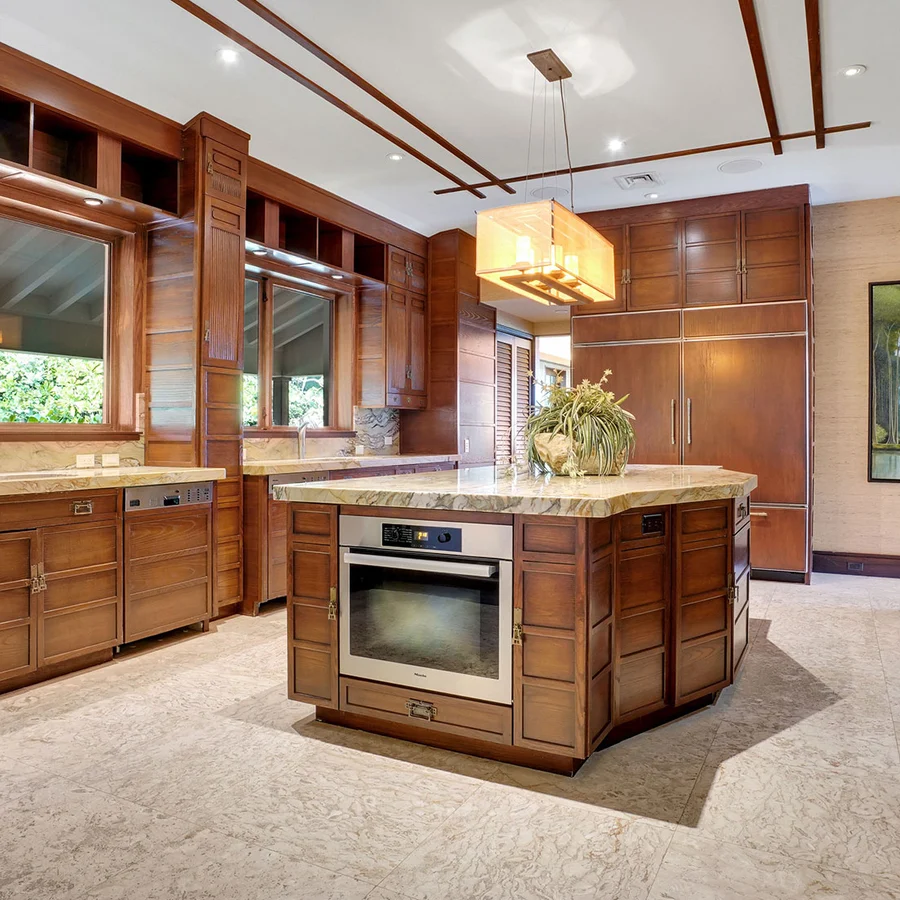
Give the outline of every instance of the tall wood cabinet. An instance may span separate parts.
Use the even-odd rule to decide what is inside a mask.
[[[585,305],[572,310],[573,379],[599,380],[606,368],[612,370],[609,386],[618,396],[629,395],[625,405],[635,416],[637,443],[633,462],[652,464],[718,465],[759,475],[750,516],[753,532],[752,567],[757,570],[809,575],[810,557],[812,451],[811,282],[808,193],[804,186],[647,207],[584,214],[615,246],[620,285],[616,303],[602,308]]]
[[[243,286],[247,172],[249,136],[204,113],[185,125],[181,208],[183,217],[148,231],[148,272],[146,300],[146,462],[150,465],[196,465],[226,468],[227,478],[216,485],[214,587],[215,610],[232,606],[241,600],[241,510],[242,498],[241,465],[242,448],[241,389],[243,342]]]

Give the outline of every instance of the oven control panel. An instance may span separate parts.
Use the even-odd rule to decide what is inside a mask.
[[[426,523],[414,525],[391,523],[382,523],[382,546],[386,548],[402,548],[462,553],[462,529],[440,525],[430,526]]]

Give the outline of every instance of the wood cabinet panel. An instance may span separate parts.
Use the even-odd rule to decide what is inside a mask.
[[[650,711],[664,704],[666,696],[666,680],[665,655],[661,653],[654,653],[636,658],[623,660],[619,663],[617,682],[617,720],[621,721]]]
[[[523,622],[527,625],[564,629],[575,629],[576,574],[573,570],[542,563],[526,563],[522,564],[522,588]]]
[[[334,709],[339,708],[338,623],[338,518],[336,506],[291,504],[289,517],[292,527],[290,549],[288,553],[287,584],[289,651],[289,697]],[[311,535],[315,542],[306,540]]]
[[[128,531],[130,554],[132,560],[187,550],[207,548],[208,539],[206,525],[209,514],[208,509],[204,507],[180,516],[164,516],[142,519],[132,518],[128,523]]]
[[[521,548],[524,553],[545,553],[572,556],[577,552],[578,526],[574,521],[563,519],[555,520],[551,517],[536,517],[522,516],[520,519],[522,530]]]
[[[635,416],[637,440],[632,459],[633,463],[675,465],[680,464],[680,394],[681,344],[674,343],[630,344],[587,348],[575,347],[573,351],[573,381],[577,383],[586,378],[595,382],[600,380],[605,369],[612,369],[608,386],[619,397],[629,395],[623,406]]]
[[[427,366],[428,362],[427,341],[427,319],[426,304],[424,296],[412,294],[410,298],[408,313],[409,347],[409,364],[410,368],[409,391],[424,396],[427,392]]]
[[[681,221],[675,220],[628,226],[628,270],[627,309],[632,310],[643,310],[681,307],[682,290],[681,237]]]
[[[409,360],[408,348],[410,343],[408,296],[406,292],[389,288],[386,310],[386,345],[385,349],[387,380],[387,388],[389,392],[405,393],[407,388]]]
[[[38,564],[38,539],[36,531],[24,531],[10,534],[0,534],[0,681],[30,673],[37,668],[37,606],[32,593],[32,568]]]
[[[51,612],[103,600],[115,600],[119,597],[121,576],[118,570],[118,564],[114,562],[114,567],[101,570],[82,573],[75,577],[47,580],[47,589],[42,598],[42,608],[45,612]]]
[[[686,641],[724,631],[728,628],[728,617],[730,609],[726,597],[723,593],[719,596],[684,604],[681,608],[680,633],[682,641]]]
[[[583,314],[572,320],[572,339],[573,345],[592,343],[608,343],[644,341],[657,341],[667,339],[678,340],[681,336],[681,312],[673,310],[650,312],[637,315],[625,313],[621,314],[601,315],[594,306],[591,314]]]
[[[615,302],[602,304],[602,312],[610,312],[617,310],[624,310],[626,302],[626,272],[627,264],[626,225],[599,228],[595,229],[613,245],[616,279]],[[573,317],[597,312],[597,305],[588,303],[573,306],[571,310]]]
[[[544,749],[550,752],[569,752],[574,754],[576,750],[577,723],[575,691],[566,689],[558,689],[542,685],[526,683],[521,687],[521,739],[517,739],[516,743],[536,749]]]
[[[49,664],[121,644],[121,606],[115,596],[112,602],[80,608],[64,614],[44,617],[42,625],[42,643],[41,664]]]
[[[691,413],[685,428],[684,463],[692,465],[722,465],[733,470],[758,474],[759,487],[754,493],[754,501],[804,504],[808,488],[806,395],[808,387],[806,338],[802,336],[780,336],[768,338],[743,338],[734,340],[686,342],[684,346],[684,396],[691,405]],[[779,397],[777,404],[759,402],[761,397]]]
[[[806,508],[770,507],[754,503],[751,512],[751,562],[754,569],[791,571],[798,572],[806,571],[808,565],[807,546],[808,535],[807,512]]]
[[[203,325],[201,340],[203,364],[241,369],[243,353],[243,328],[244,306],[243,285],[244,263],[244,213],[240,208],[227,204],[208,196],[205,201],[203,234],[204,252],[201,281],[201,305]]]
[[[87,491],[48,495],[25,500],[19,498],[0,501],[0,532],[34,528],[44,525],[89,522],[114,518],[120,509],[120,492],[112,490],[93,492]]]
[[[658,547],[635,553],[621,554],[618,564],[618,591],[620,610],[627,610],[637,608],[651,604],[664,604],[668,597],[668,552],[666,547]]]
[[[729,556],[729,547],[723,542],[706,545],[689,545],[683,548],[681,555],[681,597],[689,597],[719,591],[723,592],[727,589],[729,572],[728,564]]]
[[[687,702],[695,696],[713,692],[728,684],[731,677],[731,661],[730,641],[728,636],[720,636],[712,640],[692,645],[681,650],[681,663],[679,669],[678,693],[676,697],[676,703]]]
[[[128,595],[125,610],[125,640],[129,642],[167,631],[208,618],[211,614],[210,586],[206,581],[189,584],[174,584],[167,591],[139,596]]]
[[[193,582],[207,578],[209,566],[209,553],[205,548],[172,558],[130,559],[129,584],[129,596],[151,591],[155,592],[171,588],[187,582]]]
[[[743,258],[744,262],[743,291],[743,302],[760,302],[805,299],[807,295],[806,276],[806,229],[804,207],[794,206],[780,209],[745,211],[743,215]]]
[[[684,254],[685,282],[684,305],[688,306],[739,303],[741,299],[741,269],[740,214],[733,213],[727,215],[692,217],[684,220]]]
[[[573,639],[566,637],[551,637],[544,634],[529,634],[523,643],[522,654],[522,674],[525,676],[575,684],[575,645]]]

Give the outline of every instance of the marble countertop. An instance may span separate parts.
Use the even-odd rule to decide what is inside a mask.
[[[8,496],[110,488],[132,487],[145,485],[191,483],[226,478],[226,471],[221,468],[206,468],[194,467],[178,468],[147,466],[131,466],[127,467],[90,468],[79,469],[73,468],[16,472],[0,472],[0,496]]]
[[[243,465],[243,475],[261,475],[301,473],[367,468],[377,468],[395,466],[452,462],[456,462],[459,457],[455,455],[415,455],[408,454],[387,456],[352,456],[294,459],[280,459],[245,461]]]
[[[434,509],[603,518],[634,508],[740,497],[757,487],[757,475],[734,472],[719,467],[631,465],[622,476],[587,476],[579,478],[519,474],[506,468],[482,467],[424,474],[387,476],[330,482],[275,486],[274,495],[278,500],[413,509]]]

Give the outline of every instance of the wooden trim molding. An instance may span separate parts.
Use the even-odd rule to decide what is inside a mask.
[[[754,0],[738,0],[764,111],[775,155],[781,155],[783,151],[772,92],[765,57]]]
[[[190,0],[171,0],[178,6],[232,41],[350,117],[359,122],[383,138],[470,193],[481,199],[486,196],[479,190],[469,186],[460,178],[397,136],[388,131],[324,88],[248,38]]]
[[[718,144],[684,150],[602,162],[573,167],[571,171],[575,174],[635,164],[639,164],[759,145],[815,137],[815,130],[805,131]],[[570,170],[567,167],[543,172],[523,174],[502,179],[507,183],[513,183],[568,174]],[[831,126],[824,129],[824,134],[832,134],[871,128],[872,121],[865,121],[836,126]],[[438,195],[456,193],[466,189],[461,187],[436,189],[434,193]],[[491,186],[491,182],[480,182],[466,187],[486,188]]]
[[[394,222],[251,156],[248,163],[248,190],[319,217],[349,230],[400,248],[423,257],[427,256],[427,238]]]
[[[512,195],[516,191],[410,112],[382,92],[323,48],[257,0],[238,0],[242,5],[309,52],[353,84],[368,94],[395,114],[402,118],[427,137],[452,154],[492,183]]]
[[[879,554],[858,554],[842,552],[813,551],[813,572],[862,576],[900,578],[900,556]]]
[[[822,71],[820,27],[820,0],[805,0],[805,10],[808,44],[814,125],[816,133],[816,149],[821,149],[825,147],[824,107]]]
[[[0,88],[14,94],[59,111],[84,123],[175,158],[181,158],[181,124],[113,94],[61,70],[21,52],[6,44],[0,43]]]

